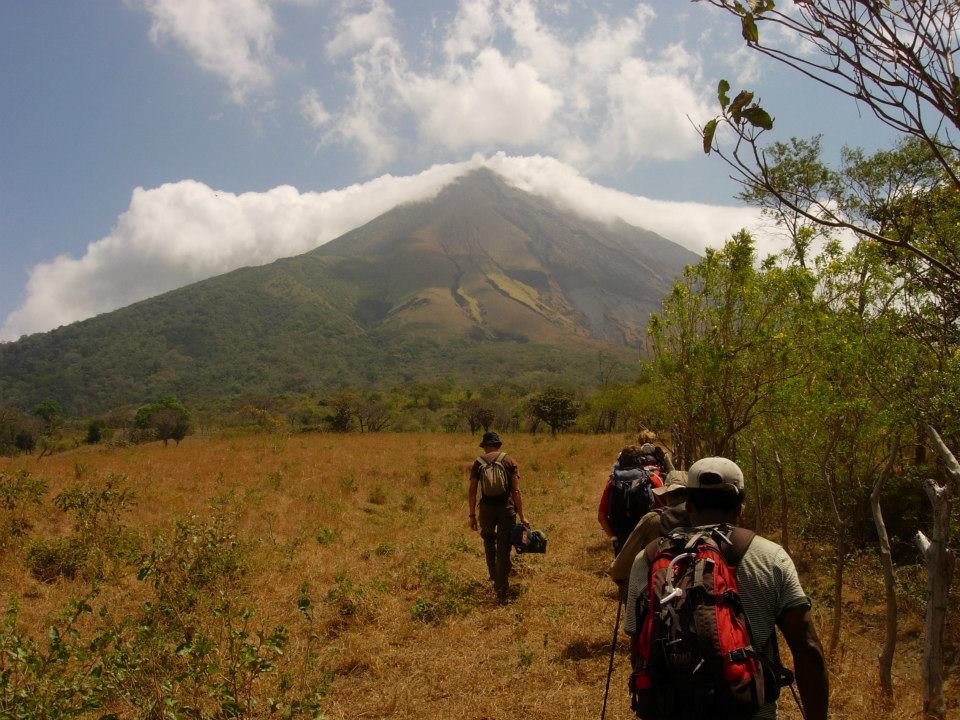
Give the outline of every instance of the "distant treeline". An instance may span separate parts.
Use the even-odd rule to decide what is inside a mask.
[[[32,452],[39,448],[64,449],[86,443],[112,442],[121,444],[170,439],[178,440],[197,429],[210,433],[226,431],[319,432],[477,432],[495,429],[504,432],[633,432],[647,425],[656,415],[648,388],[638,384],[607,384],[597,389],[564,387],[530,388],[508,383],[466,389],[450,378],[432,383],[412,383],[380,391],[349,387],[325,395],[293,394],[270,397],[243,397],[188,407],[175,398],[167,396],[147,405],[122,407],[91,418],[68,418],[58,400],[48,399],[33,408],[0,407],[0,453]],[[604,368],[604,354],[598,354],[598,367]]]

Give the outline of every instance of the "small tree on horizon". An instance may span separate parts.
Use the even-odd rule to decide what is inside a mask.
[[[180,441],[191,431],[190,418],[189,412],[183,404],[173,396],[165,396],[153,403],[142,406],[138,409],[134,419],[134,424],[136,428],[153,430],[156,434],[158,440],[162,440],[165,447],[172,438],[179,446]]]

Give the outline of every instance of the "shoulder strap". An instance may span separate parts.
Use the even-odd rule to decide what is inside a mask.
[[[728,564],[734,567],[739,564],[756,534],[754,531],[745,528],[735,527],[730,531],[730,544],[723,549],[724,558]]]
[[[485,456],[478,456],[477,461],[480,465],[482,469],[490,464],[485,458]]]
[[[650,542],[645,548],[644,551],[648,563],[648,567],[652,567],[653,563],[660,548],[660,542],[661,538],[658,537]]]
[[[498,462],[502,463],[503,459],[507,456],[505,452],[500,452],[494,462]]]

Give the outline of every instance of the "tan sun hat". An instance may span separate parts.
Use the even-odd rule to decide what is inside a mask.
[[[655,495],[659,496],[678,491],[687,491],[687,485],[688,475],[687,471],[679,470],[672,470],[667,474],[663,487],[653,488],[652,491]]]

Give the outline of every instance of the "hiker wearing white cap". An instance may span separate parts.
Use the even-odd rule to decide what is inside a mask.
[[[804,594],[793,562],[781,546],[737,526],[745,498],[744,475],[739,466],[728,458],[712,457],[697,461],[688,470],[686,507],[692,525],[653,542],[635,558],[629,581],[625,630],[630,636],[634,672],[631,678],[634,711],[643,719],[702,717],[718,718],[740,716],[768,719],[776,718],[776,696],[792,675],[780,664],[775,629],[779,628],[791,652],[799,691],[808,720],[826,720],[830,688],[822,649],[810,615],[811,600]],[[720,641],[737,644],[715,655],[710,643],[698,645],[697,632],[720,636]],[[695,623],[688,623],[686,612],[698,617]],[[696,613],[710,605],[705,615]],[[694,663],[684,671],[684,662]]]

